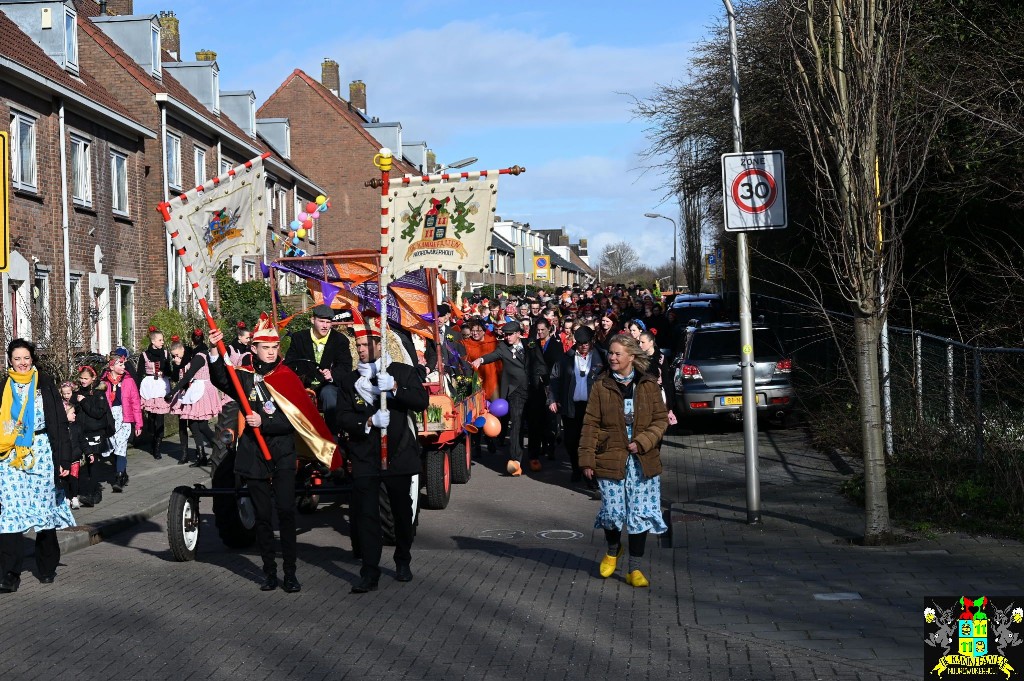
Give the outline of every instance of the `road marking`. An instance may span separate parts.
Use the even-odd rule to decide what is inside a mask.
[[[858,592],[832,592],[830,593],[824,593],[814,594],[814,599],[824,601],[858,600],[863,599]]]
[[[554,529],[552,530],[545,530],[537,533],[536,536],[540,538],[554,540],[576,540],[584,537],[584,533],[571,530],[560,530]]]

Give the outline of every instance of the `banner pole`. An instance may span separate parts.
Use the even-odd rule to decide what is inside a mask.
[[[393,160],[391,150],[387,148],[381,148],[379,153],[374,157],[374,164],[381,170],[381,241],[379,270],[378,293],[380,298],[381,320],[381,356],[382,370],[386,371],[388,366],[387,359],[387,342],[389,313],[388,308],[388,286],[390,282],[387,261],[389,245],[389,215],[388,196],[390,188],[390,172]],[[388,437],[386,428],[381,430],[381,470],[388,470]],[[387,396],[385,392],[381,392],[381,410],[387,410]]]
[[[238,396],[238,401],[245,415],[249,416],[253,413],[251,407],[238,378],[234,365],[229,362],[226,347],[222,339],[217,347]],[[195,280],[192,266],[186,263],[185,268],[186,275],[193,290],[199,297],[199,303],[211,333],[218,330],[215,321],[210,312],[208,303],[204,294],[199,291],[199,283]],[[271,462],[271,455],[259,427],[252,427],[256,439],[265,460]],[[170,207],[169,202],[163,202],[158,205],[157,210],[162,216],[166,225],[171,224]],[[179,247],[174,249],[177,257],[184,255],[186,251],[183,247]],[[180,235],[176,229],[170,235],[172,241]],[[270,156],[269,152],[261,155],[260,160],[264,160]],[[252,160],[244,164],[247,169],[252,168]],[[234,168],[227,173],[232,176],[236,174]],[[215,178],[214,183],[219,185],[219,178]]]

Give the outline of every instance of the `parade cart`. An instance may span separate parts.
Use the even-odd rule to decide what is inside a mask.
[[[469,437],[474,419],[485,412],[488,405],[478,384],[472,383],[472,389],[459,391],[438,351],[438,362],[424,385],[431,397],[428,408],[413,419],[423,454],[422,474],[414,476],[410,491],[413,501],[414,523],[418,522],[421,493],[424,508],[444,510],[450,499],[452,484],[468,483],[471,475],[471,450]],[[212,458],[210,485],[180,486],[173,491],[168,506],[168,538],[173,556],[181,562],[195,559],[200,523],[200,499],[211,498],[215,524],[220,538],[229,548],[245,548],[255,543],[255,517],[247,490],[234,484],[234,438],[239,429],[231,426],[219,429],[227,445]],[[280,258],[269,267],[269,282],[273,291],[279,291],[284,276],[304,282],[314,304],[331,299],[339,313],[334,329],[352,339],[350,320],[344,320],[345,310],[339,300],[353,307],[364,307],[378,295],[371,273],[377,270],[380,255],[377,251],[354,250],[315,256]],[[411,337],[414,333],[439,348],[446,340],[438,336],[436,300],[437,270],[423,270],[398,279],[388,288],[395,307],[387,350],[393,360],[415,365],[418,355]],[[344,439],[338,441],[340,456],[333,470],[315,459],[299,458],[296,480],[297,511],[307,514],[315,512],[322,499],[350,494],[352,488]],[[382,522],[386,541],[393,542],[393,521],[387,494],[381,488]],[[308,387],[316,369],[300,361],[288,363]],[[275,294],[274,316],[278,319]]]

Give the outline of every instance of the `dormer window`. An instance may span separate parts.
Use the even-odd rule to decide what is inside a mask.
[[[65,29],[65,66],[71,70],[77,71],[79,62],[78,56],[77,15],[71,7],[65,5],[64,25]]]
[[[159,25],[153,23],[151,34],[151,55],[152,71],[153,75],[159,78],[162,76],[161,63],[161,33]]]
[[[220,98],[219,75],[218,69],[215,66],[212,71],[213,89],[213,113],[220,115]]]

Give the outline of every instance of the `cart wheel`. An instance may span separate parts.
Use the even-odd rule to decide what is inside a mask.
[[[310,494],[299,497],[297,503],[297,509],[300,514],[307,515],[315,513],[320,502],[320,496],[317,494]]]
[[[179,488],[173,491],[168,504],[167,521],[167,527],[168,539],[172,555],[179,563],[195,560],[199,535],[200,517],[198,506],[198,500],[186,491]]]
[[[429,450],[426,454],[426,489],[427,495],[426,508],[438,510],[446,508],[450,499],[451,487],[451,465],[448,450]]]
[[[227,495],[213,496],[213,506],[215,522],[221,540],[229,548],[237,549],[249,547],[255,543],[255,514],[250,498]],[[212,484],[214,488],[231,489],[235,488],[235,479],[233,470],[235,454],[232,449],[213,471]]]
[[[457,441],[449,453],[451,464],[451,479],[454,484],[463,484],[469,482],[471,475],[471,448],[468,443],[468,436]]]
[[[382,484],[379,491],[381,526],[383,545],[393,546],[396,542],[394,516],[390,501],[385,488]],[[409,494],[412,502],[412,516],[413,536],[416,535],[419,517],[419,474],[412,476]]]

